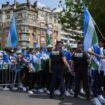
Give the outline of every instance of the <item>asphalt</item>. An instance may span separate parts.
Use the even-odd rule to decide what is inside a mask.
[[[54,99],[49,99],[49,96],[45,94],[39,94],[29,95],[28,93],[16,92],[4,91],[0,91],[0,105],[92,105],[94,104],[90,101],[84,100],[86,99],[79,99],[81,98],[76,99],[72,97],[65,97],[65,99],[63,100],[59,100],[59,97],[56,96]]]

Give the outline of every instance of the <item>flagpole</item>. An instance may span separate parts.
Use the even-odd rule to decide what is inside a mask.
[[[105,41],[105,38],[101,32],[97,24],[95,25],[96,27],[98,32],[99,32],[101,36]]]
[[[105,41],[105,38],[102,33],[95,21],[91,15],[91,17],[93,22],[96,27],[98,32],[99,32],[101,36]]]

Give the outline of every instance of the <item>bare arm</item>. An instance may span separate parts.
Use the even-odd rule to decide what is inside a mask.
[[[70,73],[71,71],[71,69],[65,57],[62,57],[64,63],[67,67],[69,71]]]
[[[94,53],[93,49],[91,47],[88,51],[89,54],[95,56],[99,57],[103,59],[105,59],[105,57],[102,55],[101,55]]]

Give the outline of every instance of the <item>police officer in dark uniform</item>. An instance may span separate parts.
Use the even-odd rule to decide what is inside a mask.
[[[89,80],[88,75],[88,66],[89,62],[88,58],[87,53],[83,51],[83,46],[82,42],[78,42],[77,48],[73,54],[72,57],[72,63],[74,64],[75,78],[75,88],[74,93],[75,91],[74,97],[77,98],[80,90],[81,85],[81,81],[83,81],[83,87],[86,93],[87,99],[91,98],[90,97],[90,92],[88,82],[89,84],[88,78]]]
[[[49,88],[50,92],[50,98],[53,98],[53,92],[57,81],[59,81],[60,87],[60,91],[61,93],[60,98],[63,99],[64,97],[64,93],[65,89],[63,88],[65,88],[64,83],[64,66],[65,64],[70,72],[71,70],[68,63],[67,62],[64,56],[62,49],[62,42],[61,41],[57,41],[56,47],[55,48],[51,53],[49,63],[50,73],[52,73],[52,78],[50,86],[50,90]]]

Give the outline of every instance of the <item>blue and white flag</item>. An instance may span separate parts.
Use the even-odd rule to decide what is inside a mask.
[[[18,39],[16,30],[16,26],[15,17],[13,15],[11,27],[6,41],[6,47],[16,47],[18,42]]]
[[[6,47],[12,47],[11,38],[11,33],[9,31],[8,36],[6,40]]]
[[[38,44],[38,42],[35,42],[34,44],[34,48],[37,48]]]
[[[94,21],[86,6],[84,6],[84,50],[87,51],[88,51],[89,48],[94,44],[98,43],[98,39],[97,34],[95,28]]]

